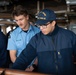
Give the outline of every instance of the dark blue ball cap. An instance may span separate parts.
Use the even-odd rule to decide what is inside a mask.
[[[39,12],[37,16],[37,20],[35,24],[40,24],[40,25],[48,23],[48,22],[56,20],[56,15],[53,10],[47,9],[43,9],[43,10]]]

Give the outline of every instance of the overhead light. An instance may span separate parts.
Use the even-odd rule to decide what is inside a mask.
[[[66,4],[72,5],[76,5],[76,0],[66,0]]]

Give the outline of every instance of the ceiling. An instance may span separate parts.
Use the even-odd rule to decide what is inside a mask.
[[[30,9],[38,7],[37,6],[37,1],[41,1],[40,2],[41,5],[43,1],[45,5],[45,7],[52,7],[65,6],[68,4],[71,5],[76,5],[76,0],[26,0],[28,1],[24,0],[0,0],[0,6],[6,6],[10,8],[11,7],[15,5],[19,5],[19,4],[23,5],[27,8]],[[63,9],[63,8],[62,7],[62,9]]]
[[[6,9],[7,8],[7,10],[5,11],[1,10],[0,12],[12,12],[10,11],[14,8],[13,7],[20,4],[26,6],[24,7],[28,9],[28,10],[33,12],[34,13],[38,12],[36,11],[37,9],[37,2],[39,1],[40,9],[41,11],[42,7],[42,3],[44,2],[44,8],[54,8],[54,10],[61,10],[60,6],[64,6],[64,8],[62,8],[62,10],[66,8],[65,5],[66,7],[66,1],[65,0],[26,0],[28,1],[24,0],[0,0],[0,9]],[[6,8],[4,7],[5,5],[6,7]]]
[[[21,5],[25,6],[25,7],[29,12],[31,14],[35,16],[39,11],[45,8],[46,8],[54,10],[57,16],[58,21],[59,20],[61,20],[66,21],[64,20],[68,21],[68,18],[71,18],[76,19],[76,0],[26,0],[28,1],[24,0],[0,0],[0,15],[1,13],[0,18],[4,17],[2,18],[10,18],[11,16],[10,15],[12,11],[16,5]]]

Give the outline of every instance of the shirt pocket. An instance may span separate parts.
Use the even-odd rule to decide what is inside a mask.
[[[23,41],[20,39],[16,39],[16,43],[17,49],[22,49],[23,45]]]

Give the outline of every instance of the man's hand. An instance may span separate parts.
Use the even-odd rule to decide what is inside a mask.
[[[34,69],[34,67],[32,66],[30,66],[26,68],[25,71],[32,72]]]

